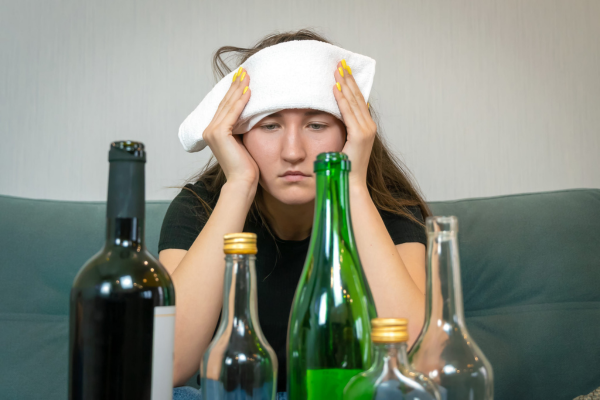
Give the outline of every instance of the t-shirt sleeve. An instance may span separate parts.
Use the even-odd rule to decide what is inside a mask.
[[[379,209],[380,214],[387,229],[395,245],[412,242],[418,242],[427,245],[427,238],[424,226],[417,223],[406,217],[380,210]],[[412,207],[407,207],[407,210],[420,222],[424,223],[423,216],[419,207],[417,205]]]
[[[170,204],[164,218],[161,229],[158,248],[159,252],[166,249],[179,249],[188,250],[194,242],[206,223],[208,217],[204,208],[201,202],[198,198],[199,195],[203,200],[208,201],[209,196],[201,183],[186,185]]]

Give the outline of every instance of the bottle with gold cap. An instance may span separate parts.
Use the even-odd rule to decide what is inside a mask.
[[[408,339],[407,324],[407,319],[375,318],[372,322],[372,339],[374,346],[374,362],[370,369],[352,378],[344,390],[343,400],[442,400],[441,396],[435,384],[428,378],[410,367],[408,360],[406,343]]]
[[[232,233],[224,236],[224,248],[226,264],[221,321],[217,333],[204,355],[201,367],[201,388],[203,399],[218,400],[274,400],[276,395],[277,376],[278,364],[276,354],[263,335],[258,320],[255,263],[257,250],[256,235],[252,233]]]

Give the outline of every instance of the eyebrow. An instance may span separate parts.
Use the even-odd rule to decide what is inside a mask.
[[[312,110],[310,111],[306,111],[304,114],[304,116],[311,116],[316,115],[325,114],[325,112],[317,110]],[[278,112],[268,115],[268,117],[277,118],[282,118],[282,115]]]

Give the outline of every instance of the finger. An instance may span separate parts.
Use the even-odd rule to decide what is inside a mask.
[[[351,67],[343,60],[337,65],[342,67],[344,72],[345,81],[346,83],[353,93],[359,108],[361,111],[362,115],[366,116],[368,113],[368,106],[366,101],[356,82],[352,73]]]
[[[350,78],[346,79],[349,75],[348,73],[344,73],[340,62],[339,66],[334,75],[337,82],[336,87],[339,83],[338,92],[342,92],[349,105],[350,110],[354,115],[360,125],[366,127],[366,121],[365,116],[359,105],[354,93],[347,83]],[[346,117],[344,114],[344,118]]]
[[[232,102],[229,107],[223,110],[222,115],[222,120],[218,123],[228,130],[232,132],[234,126],[238,120],[249,99],[251,95],[251,91],[247,85],[244,89],[240,89],[241,91],[240,96],[237,100]]]
[[[216,124],[220,124],[232,110],[232,109],[238,100],[243,99],[243,105],[236,117],[236,121],[239,116],[245,105],[250,98],[249,91],[250,77],[246,75],[241,82],[239,77],[233,85],[237,85],[231,93],[227,101],[218,113],[219,114],[215,114],[214,120]],[[244,76],[245,71],[243,71],[241,76]],[[248,88],[246,91],[246,86]]]
[[[339,107],[344,119],[344,123],[346,126],[348,131],[357,129],[360,130],[360,125],[353,110],[352,109],[350,104],[346,98],[343,92],[340,92],[336,84],[333,88],[334,94]]]
[[[342,67],[345,72],[344,75],[347,83],[354,93],[357,100],[360,100],[359,103],[360,104],[366,103],[366,101],[360,90],[352,72],[351,67],[343,60],[337,65]]]
[[[240,86],[245,85],[248,78],[246,71],[240,66],[234,75],[234,78],[231,84],[229,89],[220,103],[217,110],[216,115],[220,114],[221,110],[229,104],[234,93],[238,90]]]

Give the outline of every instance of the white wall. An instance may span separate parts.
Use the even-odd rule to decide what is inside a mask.
[[[312,26],[342,47],[374,57],[378,63],[371,103],[381,112],[385,135],[413,172],[429,200],[435,200],[581,187],[600,187],[600,0],[466,0],[458,1],[404,0],[210,1],[188,0],[0,0],[0,194],[38,198],[96,200],[105,198],[107,182],[107,151],[111,140],[136,139],[147,143],[147,195],[149,199],[171,199],[177,191],[166,187],[180,184],[207,161],[208,153],[186,154],[177,140],[177,127],[213,85],[211,54],[222,45],[249,46],[268,33]]]

